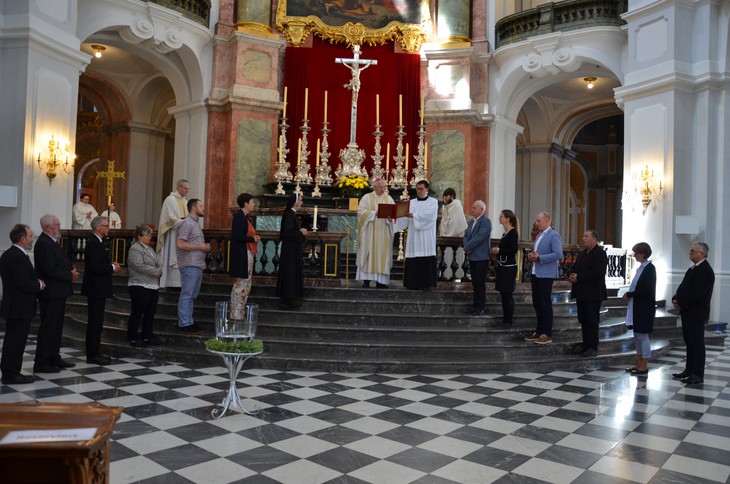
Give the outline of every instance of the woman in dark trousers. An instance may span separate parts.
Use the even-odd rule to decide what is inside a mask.
[[[158,301],[159,280],[162,274],[162,267],[157,258],[155,250],[149,245],[152,237],[152,229],[146,225],[138,225],[135,230],[135,241],[131,247],[128,256],[128,268],[129,272],[128,287],[131,299],[131,311],[128,321],[128,340],[131,346],[149,346],[159,344],[153,333],[153,324]],[[142,333],[140,339],[138,331],[141,321]]]
[[[500,292],[503,312],[503,320],[502,324],[512,326],[514,310],[515,305],[513,295],[515,290],[517,271],[516,255],[518,250],[518,223],[515,214],[510,210],[506,210],[500,211],[499,222],[503,225],[504,232],[500,241],[498,247],[492,248],[492,254],[497,256],[495,289]]]
[[[637,361],[635,367],[625,369],[633,375],[646,375],[648,371],[648,362],[651,356],[651,351],[649,335],[653,330],[653,324],[655,316],[656,300],[656,270],[649,258],[652,253],[650,246],[643,241],[634,245],[632,249],[636,260],[640,265],[632,281],[628,291],[622,298],[628,300],[626,322],[628,328],[633,327],[634,339],[636,345]]]
[[[281,299],[281,308],[286,310],[297,309],[299,304],[295,300],[303,295],[303,251],[307,229],[301,228],[295,212],[302,206],[303,201],[300,195],[293,193],[289,198],[282,217],[280,232],[280,260],[277,283],[277,294]]]

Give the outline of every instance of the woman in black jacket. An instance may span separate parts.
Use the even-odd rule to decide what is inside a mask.
[[[254,261],[260,236],[256,232],[252,222],[248,218],[255,211],[255,198],[249,193],[240,193],[237,198],[237,203],[240,209],[233,217],[231,235],[229,266],[229,274],[235,278],[231,294],[230,318],[240,320],[244,318],[244,309],[251,290],[251,285]]]
[[[307,230],[301,227],[295,212],[302,206],[303,202],[301,195],[293,193],[289,198],[281,220],[280,235],[280,261],[278,270],[277,289],[277,294],[281,299],[281,308],[286,310],[297,309],[298,304],[295,300],[303,295],[303,251]]]
[[[492,254],[497,256],[495,289],[500,292],[503,312],[503,317],[502,324],[512,326],[515,305],[513,295],[516,284],[517,269],[516,254],[518,250],[518,223],[515,214],[510,210],[505,209],[500,212],[499,221],[503,226],[504,232],[500,241],[498,247],[492,248]]]
[[[635,366],[626,370],[633,375],[646,375],[648,371],[648,362],[651,356],[651,351],[649,335],[653,330],[656,304],[656,270],[649,258],[652,253],[650,246],[643,241],[633,246],[634,257],[640,264],[627,293],[622,297],[628,301],[626,320],[627,328],[633,328],[637,354],[637,362]]]

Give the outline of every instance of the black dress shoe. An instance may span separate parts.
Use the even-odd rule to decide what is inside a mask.
[[[86,362],[88,363],[100,365],[107,365],[111,363],[111,358],[101,355],[91,357],[87,357]]]
[[[371,281],[367,280],[363,282],[362,287],[365,288],[369,288],[370,286],[370,282]]]
[[[61,359],[53,360],[51,364],[60,368],[71,368],[75,366],[75,364],[70,362],[65,361]]]
[[[673,379],[681,380],[684,378],[691,376],[691,373],[686,371],[682,371],[684,372],[677,373],[673,373],[672,375]]]
[[[704,380],[702,379],[704,378],[695,375],[691,375],[681,379],[681,382],[687,384],[702,384]]]
[[[3,376],[0,381],[4,384],[29,384],[34,382],[35,380],[33,376],[29,375],[17,374],[19,375],[7,376]]]
[[[62,370],[59,367],[51,364],[35,364],[33,368],[33,373],[58,373]]]
[[[192,323],[194,324],[187,326],[183,327],[177,326],[180,331],[192,334],[199,334],[203,332],[202,328],[196,323]]]

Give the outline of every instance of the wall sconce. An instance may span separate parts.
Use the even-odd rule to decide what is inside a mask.
[[[92,44],[91,47],[95,52],[93,53],[94,57],[98,59],[102,57],[102,52],[106,51],[106,47],[102,45],[96,44]]]
[[[586,82],[588,90],[593,88],[595,84],[594,84],[597,80],[597,78],[595,77],[586,77],[583,79],[585,83]]]
[[[63,149],[55,139],[55,136],[52,135],[48,145],[48,158],[43,160],[39,151],[37,162],[40,169],[45,171],[50,184],[57,175],[57,171],[62,171],[71,175],[74,171],[74,160],[76,155],[70,152],[68,143]],[[63,161],[60,159],[66,159]]]
[[[656,178],[655,179],[654,170],[649,170],[648,165],[646,165],[644,170],[640,170],[638,173],[634,173],[634,188],[636,193],[640,195],[644,213],[645,213],[652,201],[658,201],[663,193],[662,181]]]

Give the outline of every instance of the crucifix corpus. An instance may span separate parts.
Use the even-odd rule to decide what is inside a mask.
[[[352,74],[351,81],[343,86],[352,91],[351,115],[350,138],[349,143],[346,150],[340,150],[340,158],[344,164],[339,170],[338,176],[345,175],[352,173],[361,174],[360,165],[365,158],[365,154],[363,150],[358,150],[356,140],[357,106],[358,96],[361,84],[360,77],[360,73],[371,65],[377,65],[377,60],[372,60],[360,59],[360,45],[353,46],[353,58],[335,58],[336,64],[342,64],[350,70]]]
[[[106,178],[107,190],[107,216],[109,217],[111,213],[110,207],[112,199],[114,187],[114,179],[119,178],[125,178],[125,172],[119,171],[115,171],[115,160],[108,160],[107,171],[98,171],[96,176],[100,179]]]

